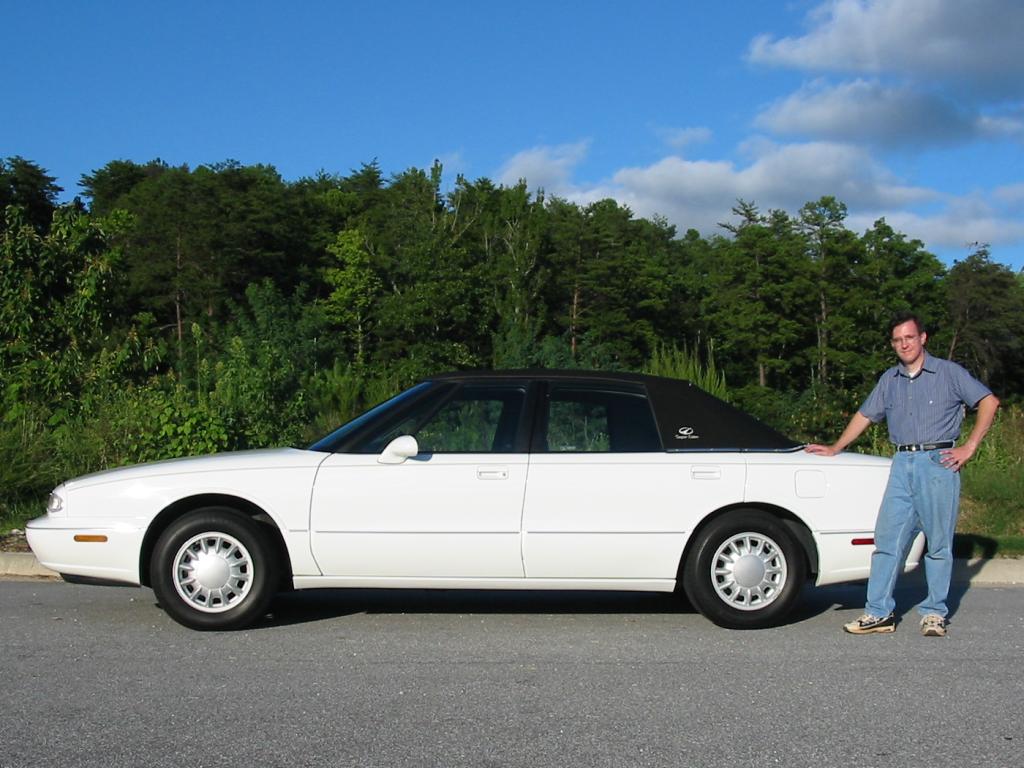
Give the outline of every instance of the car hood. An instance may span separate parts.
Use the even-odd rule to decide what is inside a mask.
[[[292,448],[274,448],[233,452],[197,457],[178,458],[101,471],[78,477],[66,482],[63,487],[70,490],[108,483],[171,475],[183,475],[210,472],[288,468],[315,467],[325,459],[329,454]]]

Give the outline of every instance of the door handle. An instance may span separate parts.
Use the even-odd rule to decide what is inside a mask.
[[[509,472],[507,467],[477,467],[477,478],[480,480],[507,480],[509,476]]]
[[[691,478],[695,480],[717,480],[722,478],[721,468],[716,466],[696,466],[691,468]]]

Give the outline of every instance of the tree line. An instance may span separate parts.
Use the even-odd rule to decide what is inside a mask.
[[[0,158],[0,396],[4,405],[0,446],[8,468],[40,453],[43,475],[200,451],[301,442],[412,381],[443,369],[567,367],[720,374],[729,398],[795,437],[821,438],[847,417],[892,358],[883,330],[890,313],[912,307],[931,321],[930,351],[960,361],[1005,398],[1020,397],[1024,370],[1024,281],[979,243],[951,268],[881,218],[862,234],[849,230],[845,204],[828,196],[807,203],[795,215],[739,200],[715,235],[681,232],[661,218],[640,218],[612,199],[585,205],[529,191],[525,181],[511,187],[460,177],[445,190],[439,164],[385,177],[376,161],[344,175],[324,173],[288,182],[271,166],[227,162],[194,168],[117,160],[81,178],[79,198],[61,205],[56,180],[32,160]]]

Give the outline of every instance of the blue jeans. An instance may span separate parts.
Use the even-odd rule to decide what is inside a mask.
[[[953,567],[952,546],[958,511],[960,488],[960,474],[941,466],[941,450],[925,452],[899,452],[894,457],[886,490],[884,494],[875,529],[875,550],[872,556],[865,613],[885,618],[896,608],[893,593],[897,576],[901,572],[911,543],[919,531],[924,531],[927,541],[924,565],[929,595],[917,608],[920,615],[935,614],[946,618],[948,611],[946,603]]]

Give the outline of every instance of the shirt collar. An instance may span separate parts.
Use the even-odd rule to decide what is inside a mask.
[[[936,373],[935,360],[927,351],[925,351],[923,364],[918,374],[925,372],[932,373]],[[912,378],[902,363],[899,363],[895,368],[895,372],[897,376],[901,375],[908,378]]]

